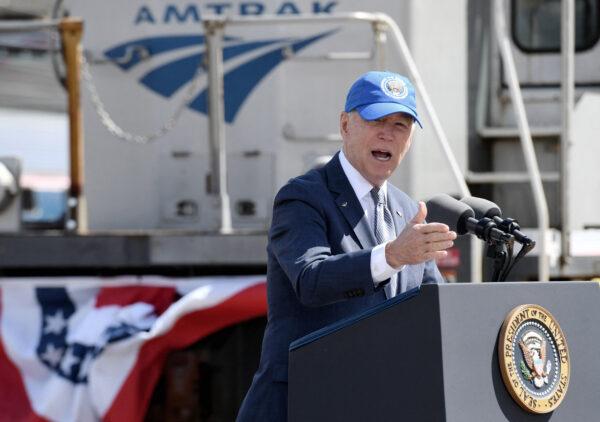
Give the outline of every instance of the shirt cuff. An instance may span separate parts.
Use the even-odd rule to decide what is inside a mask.
[[[388,279],[395,274],[403,270],[405,266],[405,264],[398,268],[391,267],[388,263],[385,256],[385,246],[390,242],[386,242],[373,248],[371,252],[370,264],[373,281],[376,288],[379,284],[379,283]]]

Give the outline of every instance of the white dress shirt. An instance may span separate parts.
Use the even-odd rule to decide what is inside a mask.
[[[374,209],[374,203],[370,193],[373,187],[360,173],[357,169],[355,169],[345,156],[343,150],[340,150],[339,157],[342,168],[352,187],[361,205],[372,232],[374,232],[374,223],[372,214]],[[388,279],[405,267],[394,268],[389,265],[385,257],[385,247],[389,241],[373,247],[371,254],[370,264],[373,281],[376,287],[381,282]],[[380,188],[383,192],[387,199],[387,182],[386,180]]]

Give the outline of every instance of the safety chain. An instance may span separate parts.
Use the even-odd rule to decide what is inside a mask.
[[[162,137],[171,131],[176,125],[183,111],[194,97],[203,67],[202,60],[199,64],[182,101],[175,110],[169,119],[166,120],[162,126],[155,131],[146,135],[135,134],[125,130],[115,122],[107,110],[105,105],[101,99],[91,74],[90,66],[84,54],[82,57],[82,75],[89,93],[96,112],[100,118],[102,124],[113,136],[124,141],[145,145],[150,143]]]

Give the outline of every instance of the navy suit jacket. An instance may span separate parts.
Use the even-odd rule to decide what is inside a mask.
[[[285,421],[287,417],[287,393],[288,349],[291,342],[313,331],[362,311],[386,300],[382,283],[375,289],[370,267],[371,249],[378,244],[364,215],[363,209],[342,169],[337,153],[332,160],[323,167],[291,180],[279,191],[274,202],[272,225],[269,233],[267,281],[268,307],[268,321],[264,336],[260,365],[238,415],[238,422],[255,421]],[[404,292],[425,283],[444,282],[433,260],[419,265],[407,265],[398,275],[398,292]],[[418,205],[400,190],[388,183],[388,206],[393,216],[396,232],[400,233],[417,212]]]

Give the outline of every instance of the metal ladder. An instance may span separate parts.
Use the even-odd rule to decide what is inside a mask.
[[[494,0],[492,14],[495,37],[508,80],[511,99],[516,112],[517,128],[497,127],[487,127],[484,123],[486,90],[481,88],[489,85],[487,80],[489,60],[489,49],[487,39],[482,42],[483,49],[479,77],[479,89],[477,100],[476,128],[479,136],[483,138],[510,138],[519,137],[527,169],[527,173],[503,172],[467,173],[467,180],[471,183],[516,183],[528,181],[532,189],[538,224],[539,242],[538,275],[539,281],[549,281],[549,270],[548,251],[549,217],[547,201],[543,188],[542,181],[559,181],[561,185],[562,232],[561,237],[561,264],[565,264],[569,259],[568,202],[567,179],[568,175],[567,162],[568,147],[571,136],[570,130],[574,93],[574,0],[562,0],[562,32],[561,36],[562,62],[562,127],[530,128],[527,118],[510,43],[505,16],[506,11],[502,0]],[[540,173],[531,136],[561,136],[561,172]]]

